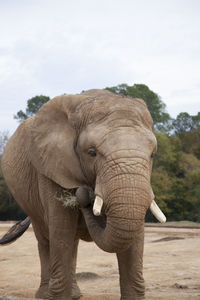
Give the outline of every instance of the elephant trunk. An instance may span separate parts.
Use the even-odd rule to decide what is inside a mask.
[[[105,189],[103,194],[104,210],[106,217],[106,222],[102,222],[102,218],[94,216],[91,207],[82,209],[90,235],[97,245],[106,252],[120,252],[125,250],[133,243],[136,233],[143,227],[146,211],[150,204],[150,184],[148,184],[148,188],[144,189],[141,184],[141,178],[130,182],[130,177],[126,180],[123,176],[123,188],[113,188],[111,193],[108,188],[113,187],[113,183],[105,184]],[[121,185],[120,177],[118,179],[118,184],[115,183],[116,187]]]
[[[87,209],[83,209],[83,212],[89,232],[92,238],[99,248],[107,252],[114,253],[120,252],[126,250],[132,243],[134,239],[135,234],[140,230],[143,225],[143,221],[138,222],[134,228],[134,224],[131,226],[126,224],[128,219],[123,219],[121,218],[120,222],[124,222],[123,227],[117,223],[117,221],[111,217],[107,217],[106,224],[105,228],[97,218],[93,215],[92,210]]]

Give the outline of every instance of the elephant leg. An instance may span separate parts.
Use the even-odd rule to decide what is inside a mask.
[[[49,300],[72,300],[72,265],[74,244],[77,228],[78,218],[78,214],[75,210],[68,208],[64,208],[62,204],[54,199],[54,204],[49,206],[49,230],[50,252],[50,270],[49,293]]]
[[[117,254],[118,263],[119,267],[120,281],[121,296],[121,300],[140,300],[145,298],[145,288],[143,276],[143,258],[144,236],[144,228],[141,228],[140,232],[136,232],[135,241],[128,249],[123,252]]]
[[[72,298],[75,299],[79,299],[81,297],[81,293],[80,289],[77,284],[76,277],[76,267],[77,259],[77,255],[79,240],[77,239],[76,241],[75,239],[73,252],[72,269]]]
[[[40,229],[38,225],[38,223],[34,222],[32,218],[32,224],[36,237],[38,241],[38,248],[40,260],[41,268],[41,279],[40,286],[35,295],[36,298],[43,299],[47,299],[48,297],[48,290],[50,275],[50,267],[49,248],[49,240],[46,238],[45,238]]]
[[[39,175],[38,178],[40,199],[43,207],[43,217],[48,227],[49,251],[49,259],[50,263],[49,266],[50,274],[48,294],[48,300],[72,300],[72,266],[74,243],[77,232],[78,218],[78,210],[70,208],[64,207],[61,201],[57,200],[57,195],[61,192],[60,187],[43,175]]]

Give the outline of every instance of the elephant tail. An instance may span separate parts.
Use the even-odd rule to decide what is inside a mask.
[[[28,228],[31,223],[31,221],[29,217],[28,217],[22,221],[19,221],[11,227],[7,233],[0,239],[0,245],[4,245],[9,244],[13,242],[19,238]]]

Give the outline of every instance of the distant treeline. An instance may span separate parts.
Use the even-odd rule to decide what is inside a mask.
[[[193,116],[185,112],[180,113],[175,120],[166,112],[166,106],[158,95],[143,84],[135,84],[131,87],[126,84],[121,84],[117,86],[105,88],[113,92],[135,98],[142,98],[146,103],[154,121],[154,129],[158,144],[158,148],[157,153],[154,159],[154,163],[152,175],[152,185],[157,202],[169,221],[187,220],[200,222],[200,112]],[[0,220],[11,220],[21,219],[25,216],[14,200],[7,187],[0,168]],[[27,101],[27,107],[25,112],[20,110],[14,117],[20,122],[35,114],[40,107],[50,99],[49,97],[40,95],[32,98]],[[8,139],[8,133],[0,132],[0,155]],[[154,221],[155,219],[148,213],[146,217],[146,221]]]

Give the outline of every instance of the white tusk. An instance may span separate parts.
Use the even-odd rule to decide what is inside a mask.
[[[159,222],[164,223],[166,222],[166,218],[165,216],[158,206],[154,200],[153,200],[150,206],[150,209],[152,213]]]
[[[93,212],[95,216],[99,216],[101,214],[101,210],[103,205],[103,199],[101,197],[97,196],[96,196],[93,207]]]

